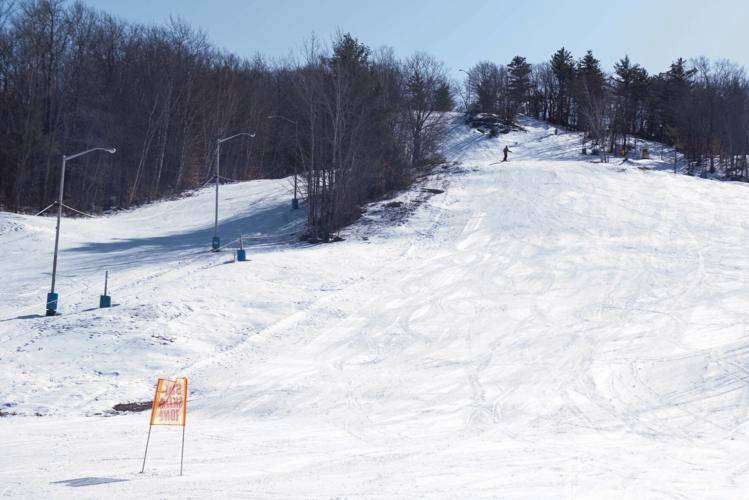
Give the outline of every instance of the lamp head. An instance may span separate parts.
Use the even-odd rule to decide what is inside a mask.
[[[113,154],[117,152],[116,148],[107,148],[105,149],[108,153]]]

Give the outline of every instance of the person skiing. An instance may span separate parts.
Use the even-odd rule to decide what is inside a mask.
[[[506,145],[503,150],[504,156],[502,161],[504,162],[508,161],[508,153],[511,152],[512,152],[507,145]]]

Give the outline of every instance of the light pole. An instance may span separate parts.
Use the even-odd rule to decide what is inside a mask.
[[[220,248],[220,239],[218,235],[218,207],[219,195],[220,173],[220,147],[222,143],[240,136],[247,136],[251,138],[255,138],[255,133],[243,132],[221,139],[217,139],[216,154],[215,186],[215,207],[214,232],[212,242],[212,251],[218,251]]]
[[[60,179],[59,191],[57,204],[58,209],[55,240],[53,261],[51,285],[50,291],[47,295],[46,312],[46,316],[55,316],[57,309],[59,296],[55,291],[58,250],[59,246],[59,241],[63,203],[64,182],[66,169],[66,165],[67,161],[87,154],[96,151],[105,151],[112,155],[116,152],[116,148],[94,148],[69,156],[63,155]]]
[[[464,99],[464,105],[467,113],[470,110],[468,109],[471,96],[471,74],[467,71],[463,69],[458,69],[459,72],[462,72],[466,74],[467,78],[467,84],[466,95]]]
[[[280,115],[271,115],[266,118],[269,119],[280,119],[285,121],[295,126],[295,136],[298,148],[300,148],[299,144],[298,129],[298,123],[284,116]],[[297,184],[297,171],[295,167],[294,172],[294,195],[292,201],[292,209],[298,209],[299,205],[297,193],[298,193]]]

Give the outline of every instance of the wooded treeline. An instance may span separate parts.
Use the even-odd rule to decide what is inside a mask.
[[[237,180],[282,177],[297,173],[307,208],[310,238],[323,239],[357,216],[363,203],[405,186],[436,160],[444,112],[454,108],[453,90],[442,63],[422,52],[400,61],[389,49],[372,50],[349,34],[340,32],[328,46],[311,40],[298,60],[270,63],[259,56],[247,60],[214,48],[201,32],[176,19],[160,27],[127,23],[80,3],[63,0],[0,0],[0,209],[35,212],[56,199],[61,158],[93,147],[117,147],[117,154],[94,153],[73,160],[66,177],[65,203],[90,212],[129,207],[198,187],[213,177],[217,139],[241,132],[255,132],[254,139],[243,136],[222,145],[222,176]],[[743,69],[731,63],[678,59],[664,72],[652,75],[625,56],[608,75],[590,51],[578,60],[563,47],[546,62],[534,65],[517,55],[507,66],[483,61],[469,70],[462,102],[468,113],[493,113],[509,124],[519,112],[582,132],[605,162],[609,153],[630,150],[636,137],[674,144],[690,161],[694,172],[718,172],[728,177],[746,179],[749,148],[749,84]]]
[[[241,137],[221,145],[221,174],[230,179],[274,178],[298,173],[307,202],[311,237],[327,238],[333,230],[354,217],[361,204],[391,190],[403,187],[435,158],[440,123],[434,111],[453,109],[452,94],[443,65],[427,54],[417,54],[401,62],[387,49],[374,52],[349,34],[338,34],[329,48],[312,40],[300,60],[270,64],[259,56],[249,60],[215,49],[201,32],[176,19],[164,26],[146,26],[123,22],[95,9],[61,0],[0,1],[0,207],[16,211],[37,211],[56,199],[61,158],[92,147],[117,147],[117,154],[95,153],[71,161],[66,177],[65,203],[90,211],[125,208],[200,186],[214,175],[216,140],[240,132],[255,132],[255,138]]]
[[[494,113],[508,123],[520,112],[574,130],[584,131],[604,162],[611,153],[630,152],[635,138],[652,140],[675,146],[690,162],[690,173],[718,172],[730,178],[748,179],[747,156],[749,152],[749,82],[743,68],[727,61],[712,62],[702,57],[688,62],[679,58],[664,72],[652,75],[625,56],[615,64],[613,74],[606,73],[590,50],[577,61],[566,48],[561,48],[546,62],[533,65],[518,55],[507,66],[483,61],[469,70],[463,95],[465,105],[470,112]]]

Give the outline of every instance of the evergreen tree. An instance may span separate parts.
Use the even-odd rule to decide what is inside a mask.
[[[649,78],[646,70],[637,64],[633,64],[627,55],[615,64],[615,73],[613,78],[614,88],[617,104],[614,132],[623,135],[623,145],[626,150],[628,136],[636,134],[642,131],[644,123],[644,103],[647,97],[649,89]],[[615,139],[612,135],[612,147]]]
[[[664,93],[663,98],[664,118],[664,126],[672,129],[677,128],[681,125],[684,119],[684,106],[691,88],[691,81],[696,72],[695,68],[687,70],[683,58],[678,58],[675,62],[671,64],[670,69],[664,74]]]
[[[343,70],[348,70],[357,73],[363,72],[367,68],[370,51],[369,47],[360,42],[349,33],[344,33],[335,43],[333,49],[333,56],[330,58],[329,63],[334,72],[339,72]]]
[[[600,61],[593,56],[592,51],[588,50],[583,58],[578,62],[577,69],[577,79],[579,84],[584,84],[590,93],[596,96],[600,96],[603,92],[605,77],[600,65]]]
[[[569,124],[569,119],[571,103],[571,89],[575,71],[575,64],[571,53],[563,47],[554,53],[551,59],[551,67],[557,83],[557,90],[555,100],[554,112],[552,116],[552,121],[565,126]]]
[[[601,146],[604,140],[606,125],[607,108],[608,104],[605,87],[606,79],[598,61],[593,55],[589,49],[583,58],[577,62],[574,97],[579,116],[577,125]],[[602,160],[606,160],[602,155]]]
[[[504,117],[509,121],[512,121],[516,113],[522,110],[526,111],[522,108],[528,104],[531,87],[531,65],[527,62],[525,57],[515,56],[507,67],[508,71],[508,83],[509,103],[508,116]]]
[[[455,103],[452,90],[448,83],[442,83],[437,89],[435,99],[435,111],[445,112],[452,111],[455,107]]]

